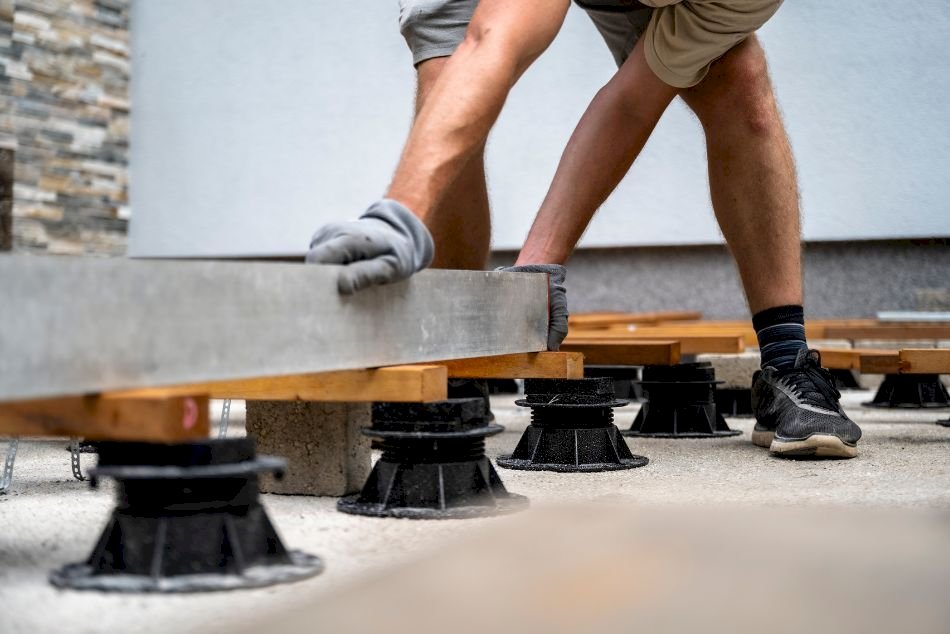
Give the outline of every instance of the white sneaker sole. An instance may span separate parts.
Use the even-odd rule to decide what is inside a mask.
[[[773,438],[769,447],[770,453],[775,456],[786,457],[846,458],[855,458],[858,454],[857,447],[848,445],[836,436],[815,434],[804,440],[792,441],[780,441]]]

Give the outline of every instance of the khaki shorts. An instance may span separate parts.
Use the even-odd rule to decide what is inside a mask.
[[[575,0],[589,15],[604,39],[618,66],[623,64],[639,39],[643,37],[647,62],[655,74],[667,84],[680,88],[693,86],[702,80],[713,62],[760,27],[776,12],[783,0],[644,0],[642,4],[628,0]],[[400,0],[400,29],[413,55],[413,63],[417,64],[431,58],[451,55],[464,38],[467,27],[479,0]],[[655,8],[643,5],[660,5]]]

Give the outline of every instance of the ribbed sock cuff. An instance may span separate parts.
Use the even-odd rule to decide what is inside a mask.
[[[754,329],[758,332],[771,325],[786,323],[795,323],[804,325],[804,315],[803,306],[799,305],[786,305],[769,308],[761,311],[755,314],[752,319]]]
[[[802,306],[789,305],[770,308],[759,312],[753,318],[753,325],[756,331],[761,354],[761,367],[772,367],[778,369],[789,368],[793,366],[800,350],[807,347],[804,326],[804,314]]]

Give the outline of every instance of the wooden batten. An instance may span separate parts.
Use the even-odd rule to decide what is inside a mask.
[[[950,374],[950,349],[903,349],[899,352],[901,372],[907,374]]]
[[[638,333],[630,333],[606,331],[583,331],[578,334],[571,334],[565,342],[579,344],[604,342],[627,343],[634,343],[675,339],[680,342],[680,354],[726,354],[743,352],[746,346],[743,337],[726,335],[687,335],[672,337],[651,336]]]
[[[179,442],[207,437],[209,432],[208,398],[204,396],[180,396],[164,398],[116,398],[109,396],[88,396],[0,403],[0,436],[35,436],[80,437],[92,440],[109,440],[163,442]]]
[[[577,352],[537,352],[473,358],[436,362],[446,367],[449,378],[521,379],[526,378],[551,378],[574,379],[583,378],[584,356]]]
[[[342,371],[189,384],[112,393],[113,398],[157,398],[186,394],[203,393],[215,398],[254,400],[356,402],[390,401],[395,402],[430,402],[447,398],[447,369],[442,365],[409,365],[366,370]]]
[[[579,343],[566,343],[561,346],[561,350],[567,352],[578,352],[583,354],[586,365],[671,365],[679,362],[681,354],[679,341],[648,341],[632,343],[626,342],[620,343],[609,341]]]

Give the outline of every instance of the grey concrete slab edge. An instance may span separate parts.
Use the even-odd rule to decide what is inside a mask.
[[[1,255],[0,268],[0,400],[16,400],[161,385],[373,367],[427,361],[545,350],[548,313],[546,276],[491,272],[425,271],[410,280],[344,297],[337,293],[335,268],[291,263],[107,260]]]

